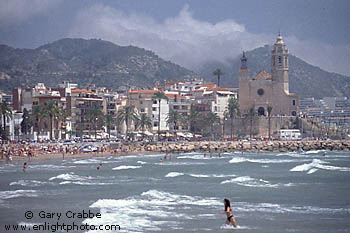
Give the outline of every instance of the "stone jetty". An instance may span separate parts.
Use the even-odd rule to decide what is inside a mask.
[[[313,140],[311,141],[258,141],[246,142],[240,141],[230,142],[210,141],[188,142],[164,142],[142,143],[129,143],[128,145],[122,144],[120,146],[116,152],[124,152],[128,153],[139,152],[154,152],[163,153],[167,152],[172,153],[201,152],[277,152],[292,152],[299,151],[301,149],[305,151],[316,150],[350,151],[350,140],[331,140],[327,141],[321,140]]]

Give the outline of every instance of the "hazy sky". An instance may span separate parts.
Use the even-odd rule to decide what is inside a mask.
[[[170,60],[191,69],[195,70],[204,62],[209,59],[225,60],[227,58],[236,56],[244,50],[248,50],[274,42],[279,29],[291,53],[296,55],[310,63],[318,66],[329,71],[350,75],[350,0],[186,0],[39,0],[0,0],[0,43],[20,48],[35,48],[39,46],[65,37],[98,38],[111,41],[119,45],[133,45],[152,50],[163,58]]]

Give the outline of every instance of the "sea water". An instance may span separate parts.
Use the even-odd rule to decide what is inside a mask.
[[[53,232],[53,228],[37,231],[5,229],[5,225],[24,225],[32,228],[36,225],[51,224],[85,224],[97,226],[119,225],[121,230],[75,230],[71,232],[248,232],[350,232],[350,152],[311,151],[302,154],[294,153],[232,153],[214,154],[212,158],[201,153],[173,154],[171,160],[167,159],[160,160],[164,155],[143,155],[119,157],[110,156],[81,159],[33,161],[29,163],[25,174],[22,169],[24,164],[18,162],[10,165],[0,164],[0,232]],[[239,227],[235,230],[230,226],[225,225],[226,216],[218,213],[224,209],[223,199],[228,197]],[[84,218],[72,217],[71,213],[81,213],[86,212],[100,213],[100,217],[90,217]],[[33,218],[26,218],[26,211],[33,212]],[[49,213],[59,213],[63,216],[59,219]],[[102,163],[102,169],[97,169],[98,163]],[[56,232],[68,232],[59,228]]]

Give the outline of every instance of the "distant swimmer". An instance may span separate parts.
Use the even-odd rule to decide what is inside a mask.
[[[322,155],[325,156],[326,156],[326,153],[324,151]]]
[[[226,224],[229,225],[230,223],[234,226],[233,227],[237,228],[237,224],[235,218],[232,213],[232,209],[230,205],[230,201],[228,199],[224,199],[224,202],[225,210],[220,212],[221,214],[225,214],[227,215]]]
[[[97,168],[97,170],[100,170],[102,167],[102,163],[100,163]]]
[[[27,163],[25,162],[23,166],[23,171],[25,174],[27,167]]]
[[[159,162],[162,163],[163,161],[163,159],[161,157]]]

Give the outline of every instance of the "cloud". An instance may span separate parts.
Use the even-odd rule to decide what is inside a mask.
[[[170,60],[176,63],[193,70],[198,70],[200,65],[209,60],[225,61],[240,54],[244,50],[250,50],[268,44],[273,44],[277,35],[257,34],[248,32],[244,26],[230,19],[222,21],[216,23],[212,23],[195,19],[187,5],[181,10],[177,16],[168,18],[160,22],[156,21],[150,16],[139,14],[126,14],[114,8],[101,4],[97,4],[92,6],[82,9],[77,15],[69,34],[70,37],[93,38],[99,38],[110,41],[122,46],[129,45],[133,45],[151,50],[165,59]],[[329,70],[350,74],[349,67],[349,45],[345,50],[340,46],[333,46],[313,41],[304,41],[292,36],[285,38],[288,47],[292,53],[315,65],[320,66]],[[334,55],[337,54],[344,59],[340,62],[334,59]]]
[[[8,24],[21,22],[32,16],[45,12],[49,9],[57,5],[64,0],[2,0],[0,3],[0,24]]]

